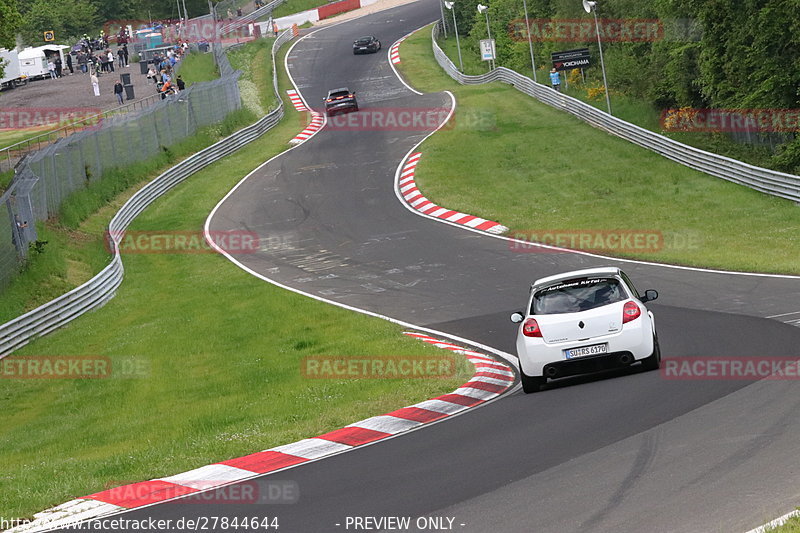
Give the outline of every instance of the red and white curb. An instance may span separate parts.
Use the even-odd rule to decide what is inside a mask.
[[[490,221],[474,216],[440,207],[429,200],[419,191],[414,178],[415,169],[422,154],[418,152],[409,156],[402,170],[398,183],[400,193],[409,206],[423,214],[479,230],[498,235],[508,231],[508,228],[496,222]]]
[[[289,97],[292,104],[298,112],[304,112],[308,110],[299,94],[298,95],[297,91],[292,89],[286,91]]]
[[[313,111],[308,111],[311,115],[311,121],[307,127],[300,133],[288,142],[295,144],[303,142],[320,130],[324,123],[324,114]]]
[[[294,108],[299,112],[308,112],[311,116],[311,120],[307,127],[299,134],[289,141],[292,144],[298,144],[308,139],[321,129],[324,124],[324,115],[309,109],[305,104],[300,94],[295,90],[291,89],[286,91]]]
[[[422,425],[443,419],[500,396],[514,385],[515,375],[511,366],[468,348],[416,332],[403,333],[438,347],[465,355],[475,368],[472,378],[453,392],[378,416],[372,417],[339,429],[314,437],[210,465],[172,476],[121,486],[76,499],[34,515],[34,521],[7,530],[14,533],[41,531],[59,527],[68,527],[80,521],[97,518],[130,509],[137,508],[212,489],[290,467],[394,436]]]
[[[390,59],[392,64],[398,64],[401,62],[399,49],[400,45],[407,37],[407,36],[400,39],[391,46],[390,51]]]

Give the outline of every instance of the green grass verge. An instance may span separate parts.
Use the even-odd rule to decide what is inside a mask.
[[[36,223],[40,243],[39,252],[32,251],[22,273],[12,279],[8,286],[0,288],[0,323],[6,322],[59,296],[85,282],[107,265],[109,256],[99,239],[113,214],[134,191],[177,162],[210,145],[256,119],[252,112],[243,109],[230,114],[222,124],[208,127],[162,151],[158,156],[122,169],[109,169],[102,179],[89,183],[87,187],[73,193],[63,201],[59,218]],[[186,59],[193,77],[214,79],[216,70],[211,54],[190,54]],[[271,69],[271,62],[260,69]],[[92,213],[101,215],[90,220]]]
[[[141,376],[88,380],[4,380],[0,404],[5,419],[0,431],[0,494],[4,494],[0,517],[27,517],[34,512],[105,488],[107,484],[161,477],[312,436],[455,389],[471,374],[471,367],[460,357],[457,377],[444,379],[376,380],[305,380],[300,371],[302,358],[309,355],[442,355],[442,351],[401,335],[399,326],[359,315],[285,291],[250,276],[219,255],[125,255],[126,278],[115,298],[103,307],[19,351],[11,360],[23,356],[54,355],[95,355],[111,357],[113,362],[135,360],[145,368]],[[283,151],[297,131],[297,118],[289,114],[274,130],[231,156],[198,173],[159,200],[134,222],[131,230],[200,231],[211,208],[244,175],[272,155]],[[107,221],[108,216],[95,215],[84,223],[99,231]],[[287,77],[281,74],[282,89],[289,88]]]
[[[434,203],[504,223],[515,234],[541,234],[546,230],[593,235],[598,231],[626,228],[664,236],[661,250],[613,254],[613,250],[595,249],[598,253],[685,265],[749,271],[800,274],[800,234],[795,230],[800,224],[800,208],[791,202],[773,197],[695,171],[594,128],[565,113],[549,107],[502,83],[461,87],[444,73],[432,56],[429,28],[424,28],[402,43],[400,70],[412,86],[424,91],[451,90],[458,101],[454,127],[438,133],[424,143],[416,175],[420,188]]]
[[[769,146],[739,143],[723,133],[705,132],[685,132],[663,131],[661,121],[661,110],[648,101],[636,98],[615,90],[612,83],[610,90],[613,115],[617,117],[675,140],[713,153],[744,161],[750,164],[770,168],[774,164]],[[597,89],[602,89],[602,80],[587,78],[585,84],[577,72],[571,75],[571,82],[562,71],[561,76],[562,81],[561,88],[564,93],[604,111],[607,109],[604,93],[595,94]],[[479,52],[476,44],[467,38],[461,38],[461,46],[464,74],[477,75],[488,72],[488,63],[480,60]],[[440,46],[458,67],[458,52],[455,38],[449,34],[449,39],[439,39]],[[549,67],[542,68],[540,64],[537,73],[537,81],[549,86]],[[532,76],[532,72],[524,71],[523,75]]]
[[[795,516],[786,521],[783,525],[772,528],[767,529],[768,532],[773,533],[800,533],[800,517]]]
[[[219,73],[215,63],[212,53],[208,53],[192,52],[182,59],[180,68],[178,72],[188,87],[194,83],[213,80],[219,78]]]
[[[241,97],[245,107],[255,112],[260,116],[272,109],[277,103],[274,91],[270,90],[273,83],[271,67],[271,51],[275,38],[265,38],[250,42],[229,52],[228,56],[232,66],[236,70],[242,70],[242,75],[239,81]]]
[[[277,18],[290,15],[319,7],[328,3],[324,0],[288,0],[279,6],[273,11],[272,16],[273,18]]]

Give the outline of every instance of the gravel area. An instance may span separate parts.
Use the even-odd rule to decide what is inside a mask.
[[[122,73],[131,73],[131,82],[134,87],[135,101],[156,94],[155,84],[148,80],[145,75],[140,74],[140,68],[138,63],[123,68],[115,67],[115,73],[103,73],[99,76],[100,96],[94,96],[89,74],[81,74],[78,69],[71,75],[67,74],[55,80],[49,78],[30,81],[24,86],[0,92],[0,108],[8,109],[74,108],[99,108],[103,110],[119,107],[112,88]],[[131,104],[134,100],[126,100],[125,104]]]

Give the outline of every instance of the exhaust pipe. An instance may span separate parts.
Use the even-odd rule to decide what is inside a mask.
[[[558,373],[558,370],[554,367],[548,367],[545,371],[546,376],[550,378],[555,378]]]
[[[629,354],[622,354],[619,358],[619,362],[624,365],[628,365],[632,363],[633,361],[633,357]]]

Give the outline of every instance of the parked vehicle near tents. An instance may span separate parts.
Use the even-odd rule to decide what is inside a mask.
[[[0,49],[0,63],[2,63],[3,69],[4,72],[0,78],[0,89],[12,88],[19,85],[23,84],[25,81],[21,74],[18,53],[16,50],[12,50]]]
[[[49,59],[61,58],[62,64],[66,65],[64,51],[70,48],[64,45],[45,45],[43,46],[26,48],[19,52],[19,66],[21,74],[29,79],[44,78],[49,76],[47,64]]]

